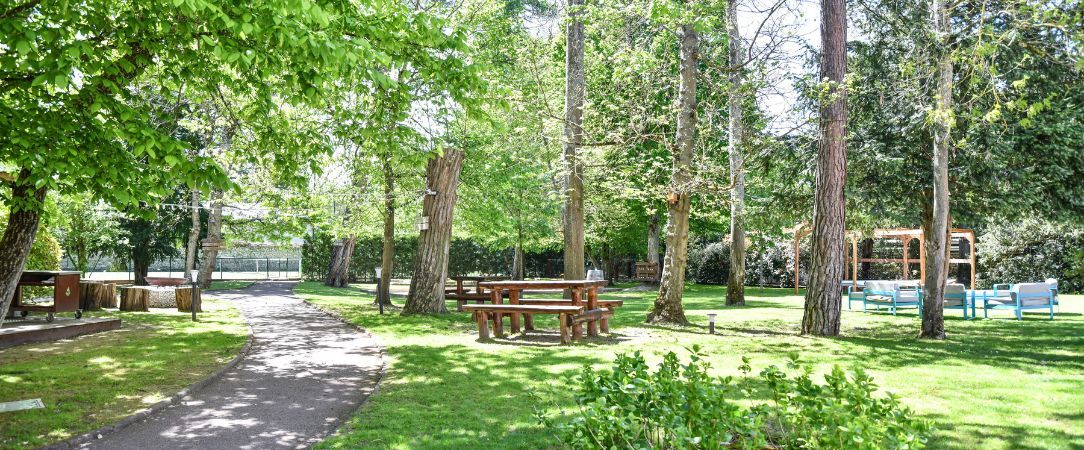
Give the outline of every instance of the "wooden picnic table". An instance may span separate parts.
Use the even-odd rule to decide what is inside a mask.
[[[606,280],[543,280],[539,281],[517,280],[485,281],[478,283],[479,289],[489,290],[491,303],[495,305],[503,304],[504,292],[508,292],[509,305],[519,305],[524,290],[547,290],[570,291],[569,306],[580,308],[587,325],[587,335],[597,336],[600,329],[604,332],[608,332],[608,315],[600,313],[598,290],[608,284]],[[520,329],[520,317],[522,313],[525,330],[533,330],[533,313],[527,312],[494,312],[494,328],[500,331],[503,315],[509,315],[513,334]],[[581,322],[577,321],[572,324],[572,339],[579,338],[582,334]]]
[[[477,293],[483,293],[483,288],[477,284],[488,281],[497,281],[506,280],[508,277],[500,276],[451,276],[450,278],[456,282],[456,288],[454,294],[461,295],[467,293],[464,287],[464,283],[469,281],[475,283]]]

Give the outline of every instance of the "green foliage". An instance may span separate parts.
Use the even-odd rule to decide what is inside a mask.
[[[70,261],[76,270],[86,272],[98,259],[109,254],[115,249],[120,233],[117,216],[114,212],[104,210],[87,195],[73,195],[59,197],[56,218],[59,223],[57,228],[60,245],[64,250],[65,257]]]
[[[825,384],[815,383],[808,368],[793,377],[774,365],[763,370],[756,381],[765,384],[772,400],[746,408],[731,399],[751,395],[751,390],[740,388],[733,377],[713,377],[708,374],[709,365],[699,347],[693,346],[689,362],[682,364],[675,352],[666,353],[657,369],[653,371],[639,351],[631,355],[618,355],[611,371],[598,371],[588,366],[583,369],[578,380],[577,407],[567,422],[560,422],[540,412],[539,417],[546,426],[556,428],[564,443],[574,448],[789,448],[924,449],[931,425],[917,418],[892,395],[874,396],[877,389],[868,375],[858,368],[849,376],[837,366],[824,376]],[[747,374],[751,370],[745,358],[740,370]],[[796,357],[791,357],[791,368],[797,368]]]
[[[25,270],[59,270],[63,251],[56,237],[48,227],[40,227],[36,235],[25,266]]]
[[[996,283],[1040,282],[1048,278],[1058,279],[1060,291],[1064,293],[1084,291],[1084,230],[1072,226],[1033,219],[1001,223],[991,228],[977,238],[979,262],[977,275],[979,284],[986,287]]]

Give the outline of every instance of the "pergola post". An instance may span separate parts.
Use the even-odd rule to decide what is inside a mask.
[[[857,237],[856,235],[851,235],[853,259],[852,257],[852,286],[857,288],[857,276],[859,261]]]
[[[925,262],[926,262],[925,253],[925,246],[924,231],[919,234],[920,244],[920,279],[923,284],[926,279],[925,275],[926,271],[926,267]]]
[[[910,262],[909,255],[909,243],[913,238],[910,236],[906,236],[902,238],[903,246],[903,280],[909,280],[910,275],[909,266]]]
[[[969,252],[971,283],[971,288],[973,291],[976,287],[976,248],[975,235],[974,231],[969,231],[968,235],[969,243]]]

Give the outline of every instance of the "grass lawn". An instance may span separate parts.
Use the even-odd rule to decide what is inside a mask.
[[[220,290],[241,289],[246,288],[254,284],[254,281],[231,280],[213,280],[207,291]]]
[[[0,448],[34,448],[59,441],[117,421],[170,396],[213,372],[235,356],[248,337],[248,328],[236,308],[227,302],[206,298],[200,322],[192,323],[189,314],[166,309],[154,309],[150,312],[128,312],[102,311],[85,313],[89,317],[120,317],[123,323],[122,329],[54,342],[24,345],[0,350],[0,402],[37,398],[41,398],[46,408],[0,413]]]
[[[1026,314],[1024,321],[1009,320],[1010,314],[999,311],[995,320],[963,321],[956,310],[946,311],[949,339],[942,342],[917,341],[919,321],[912,310],[897,316],[844,311],[842,337],[833,339],[799,337],[796,330],[802,314],[802,298],[785,289],[747,288],[748,306],[724,309],[725,287],[688,285],[684,299],[688,318],[698,325],[682,328],[650,326],[641,323],[654,295],[643,291],[602,295],[626,300],[611,323],[612,336],[589,339],[570,346],[557,346],[556,319],[535,320],[538,330],[527,335],[478,343],[476,326],[465,313],[421,317],[379,316],[371,305],[372,297],[350,288],[328,288],[319,283],[301,283],[294,292],[380,336],[392,360],[382,389],[339,433],[321,444],[325,448],[545,448],[559,444],[549,432],[535,423],[534,408],[574,404],[569,379],[584,363],[608,368],[616,354],[639,350],[657,361],[664,352],[699,344],[708,355],[717,374],[740,375],[741,356],[750,356],[755,372],[773,363],[784,368],[788,353],[797,352],[802,362],[825,372],[834,364],[865,367],[884,390],[891,391],[937,427],[930,447],[959,449],[1084,448],[1084,296],[1063,295],[1060,313],[1051,322],[1038,313]],[[707,333],[705,313],[718,312],[716,336]],[[543,400],[539,406],[527,393],[538,394]]]

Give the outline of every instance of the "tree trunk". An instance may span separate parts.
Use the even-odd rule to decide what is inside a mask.
[[[325,281],[325,285],[333,287],[346,287],[349,283],[349,270],[356,243],[356,236],[351,235],[347,237],[342,238],[340,242],[333,246],[332,259],[330,264],[328,276]]]
[[[222,240],[222,209],[223,191],[219,189],[213,189],[209,200],[210,212],[208,219],[207,235],[205,239],[205,244],[203,250],[203,256],[199,274],[199,285],[204,289],[209,288],[215,268],[217,256]]]
[[[732,0],[728,3],[727,20],[728,27],[729,63],[730,67],[728,104],[729,122],[729,139],[728,146],[731,181],[731,224],[730,268],[726,301],[726,306],[744,306],[745,256],[745,223],[744,210],[745,184],[743,154],[742,146],[743,142],[742,73],[742,55],[741,38],[738,27],[736,1]]]
[[[191,228],[188,236],[186,252],[185,270],[184,277],[191,283],[191,271],[195,268],[199,243],[199,236],[201,231],[200,214],[200,191],[193,188],[191,192]]]
[[[147,286],[148,284],[146,278],[149,272],[149,266],[152,262],[147,252],[140,249],[133,249],[131,254],[132,260],[134,279],[134,285],[139,286]]]
[[[948,269],[950,229],[950,206],[948,176],[949,148],[951,144],[953,67],[948,47],[950,28],[948,6],[944,0],[935,0],[932,4],[931,18],[939,39],[938,58],[938,76],[936,99],[936,107],[934,111],[934,143],[932,163],[933,169],[933,186],[930,210],[924,228],[925,261],[926,265],[923,298],[922,328],[920,338],[945,339],[943,301]]]
[[[816,180],[810,273],[801,330],[802,334],[833,336],[839,335],[841,302],[840,287],[845,273],[845,207],[844,190],[846,175],[846,132],[847,110],[844,80],[846,69],[846,0],[821,0],[821,32],[822,52],[820,64],[820,79],[830,84],[828,88],[829,97],[820,103],[820,139],[816,164]]]
[[[646,322],[684,324],[688,323],[683,311],[682,299],[687,261],[687,253],[690,207],[690,195],[686,190],[691,177],[691,166],[697,122],[696,107],[696,82],[698,58],[698,36],[692,25],[683,25],[680,46],[680,85],[676,139],[676,143],[671,184],[672,193],[668,199],[668,219],[666,227],[666,247],[660,288],[652,308],[648,314]]]
[[[566,74],[564,124],[564,159],[566,204],[563,213],[564,263],[564,279],[569,280],[581,280],[585,278],[584,258],[585,232],[583,198],[583,170],[578,154],[583,135],[582,122],[582,111],[585,94],[584,61],[584,25],[580,18],[584,0],[568,0],[569,15],[566,33]]]
[[[425,313],[447,313],[444,292],[448,269],[448,258],[451,240],[453,211],[456,200],[459,177],[464,157],[464,151],[454,149],[446,151],[442,157],[429,159],[426,177],[428,188],[436,192],[436,195],[426,195],[423,202],[422,215],[428,217],[428,228],[420,231],[418,245],[408,297],[402,311],[402,315]]]
[[[385,209],[384,220],[383,243],[381,265],[382,271],[381,290],[384,294],[384,299],[377,299],[374,303],[382,302],[386,305],[391,305],[390,284],[394,274],[395,232],[395,221],[394,174],[390,160],[385,160],[384,166],[385,184],[385,196],[384,203]]]
[[[0,303],[0,326],[8,312],[40,223],[41,212],[46,194],[46,188],[37,188],[24,184],[31,174],[23,169],[11,190],[11,196],[8,204],[11,209],[8,219],[8,223],[0,243]]]
[[[654,283],[658,283],[661,275],[660,246],[660,233],[661,211],[657,210],[649,217],[648,227],[647,254],[646,261],[655,265],[655,276]]]

